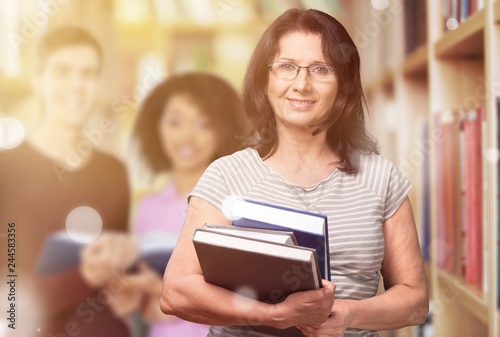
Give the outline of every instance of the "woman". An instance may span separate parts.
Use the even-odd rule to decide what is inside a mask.
[[[134,137],[137,142],[139,151],[145,162],[155,174],[166,172],[170,172],[170,183],[160,192],[144,197],[138,208],[138,213],[134,231],[142,241],[162,237],[177,237],[181,231],[187,208],[187,197],[204,171],[213,160],[236,151],[246,130],[242,102],[237,92],[226,82],[217,76],[203,73],[189,73],[170,77],[154,89],[145,100],[139,112],[134,131]],[[165,316],[160,310],[159,306],[162,284],[161,277],[148,266],[143,264],[138,274],[125,277],[122,283],[126,285],[127,290],[113,297],[111,302],[116,313],[124,317],[142,303],[142,311],[146,320],[152,323],[149,336],[153,337],[176,336],[207,336],[208,327],[182,320],[174,316]]]
[[[237,332],[239,327],[259,316],[261,324],[281,328],[296,326],[307,336],[377,336],[376,330],[392,329],[422,323],[428,311],[428,295],[417,236],[408,194],[411,184],[392,164],[378,154],[376,143],[367,133],[364,126],[363,95],[360,81],[358,52],[346,30],[337,20],[320,11],[291,9],[280,16],[264,33],[253,54],[244,81],[243,97],[247,115],[253,123],[256,145],[215,161],[203,175],[192,193],[183,230],[165,274],[161,305],[163,312],[194,321],[212,325],[210,336],[256,336]],[[191,241],[192,231],[206,223],[232,224],[221,212],[224,199],[234,195],[290,207],[320,212],[328,216],[330,244],[332,283],[323,280],[323,289],[292,294],[279,304],[261,303],[209,284],[204,281]],[[386,292],[376,295],[380,274],[383,275]]]

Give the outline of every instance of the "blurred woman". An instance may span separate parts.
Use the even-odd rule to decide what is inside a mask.
[[[187,210],[187,198],[208,165],[217,158],[230,154],[237,150],[245,131],[242,103],[237,92],[227,83],[219,77],[203,73],[190,73],[171,77],[156,87],[145,100],[139,112],[133,135],[138,144],[139,152],[154,173],[169,172],[171,178],[168,184],[161,192],[144,197],[139,206],[134,232],[140,237],[165,234],[179,236]],[[123,283],[127,284],[129,291],[122,294],[123,302],[115,298],[114,307],[122,314],[129,312],[140,302],[143,315],[151,324],[150,337],[178,336],[207,336],[208,327],[182,320],[174,316],[166,316],[160,311],[159,302],[162,285],[161,276],[144,264],[140,268],[139,274],[126,278]]]

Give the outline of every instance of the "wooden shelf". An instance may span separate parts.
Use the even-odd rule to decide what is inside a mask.
[[[422,45],[416,49],[409,55],[405,59],[403,65],[403,71],[404,75],[412,76],[417,75],[427,75],[428,53],[428,45]]]
[[[440,58],[467,57],[476,57],[484,55],[484,36],[485,14],[484,9],[482,9],[472,15],[465,21],[459,25],[457,29],[444,34],[435,44],[436,56]]]
[[[394,71],[389,69],[386,69],[380,73],[378,77],[364,85],[364,92],[368,92],[377,88],[386,87],[388,87],[392,85],[394,81]]]
[[[470,287],[462,280],[457,278],[442,270],[438,270],[438,278],[439,282],[449,289],[449,293],[444,294],[442,290],[446,288],[441,287],[441,291],[443,299],[446,299],[446,303],[452,301],[449,296],[456,296],[456,299],[467,311],[485,324],[488,325],[488,303],[484,296],[481,292]]]

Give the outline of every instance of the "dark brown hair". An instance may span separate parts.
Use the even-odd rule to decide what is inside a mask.
[[[95,37],[91,35],[88,31],[82,28],[74,26],[66,26],[60,26],[49,31],[42,37],[38,45],[37,52],[37,70],[41,72],[48,58],[53,52],[64,47],[80,45],[87,45],[93,48],[98,55],[101,66],[103,54],[101,46]]]
[[[272,62],[278,51],[279,40],[285,35],[292,32],[301,32],[321,35],[323,54],[327,63],[335,68],[339,89],[334,103],[325,122],[319,126],[312,134],[318,134],[326,129],[328,145],[343,164],[338,168],[347,173],[354,173],[358,171],[357,157],[358,152],[371,153],[378,153],[378,147],[376,142],[368,133],[365,127],[364,116],[364,108],[366,104],[360,80],[360,59],[357,49],[348,33],[341,23],[329,15],[317,10],[290,9],[277,18],[266,30],[259,41],[252,56],[246,72],[243,84],[243,100],[246,112],[253,125],[253,134],[256,139],[256,148],[262,157],[268,157],[274,153],[278,141],[274,113],[267,97],[267,88],[269,76],[268,64]]]
[[[143,156],[147,164],[155,174],[171,169],[171,162],[164,152],[160,138],[158,128],[165,106],[173,95],[186,94],[203,113],[207,114],[214,126],[218,140],[217,151],[213,160],[225,155],[231,154],[241,147],[243,137],[247,131],[247,121],[244,114],[242,102],[237,91],[230,86],[227,82],[217,76],[206,73],[189,73],[170,77],[156,87],[152,91],[146,98],[141,106],[133,132],[133,136],[137,140],[139,153]]]

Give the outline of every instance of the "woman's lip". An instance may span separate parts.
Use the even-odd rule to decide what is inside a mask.
[[[289,98],[287,100],[289,101],[292,106],[299,109],[303,109],[308,108],[316,102],[312,100],[295,99]]]
[[[191,146],[181,146],[177,148],[177,153],[182,156],[187,157],[189,157],[195,155],[197,151],[196,151],[195,147]]]

